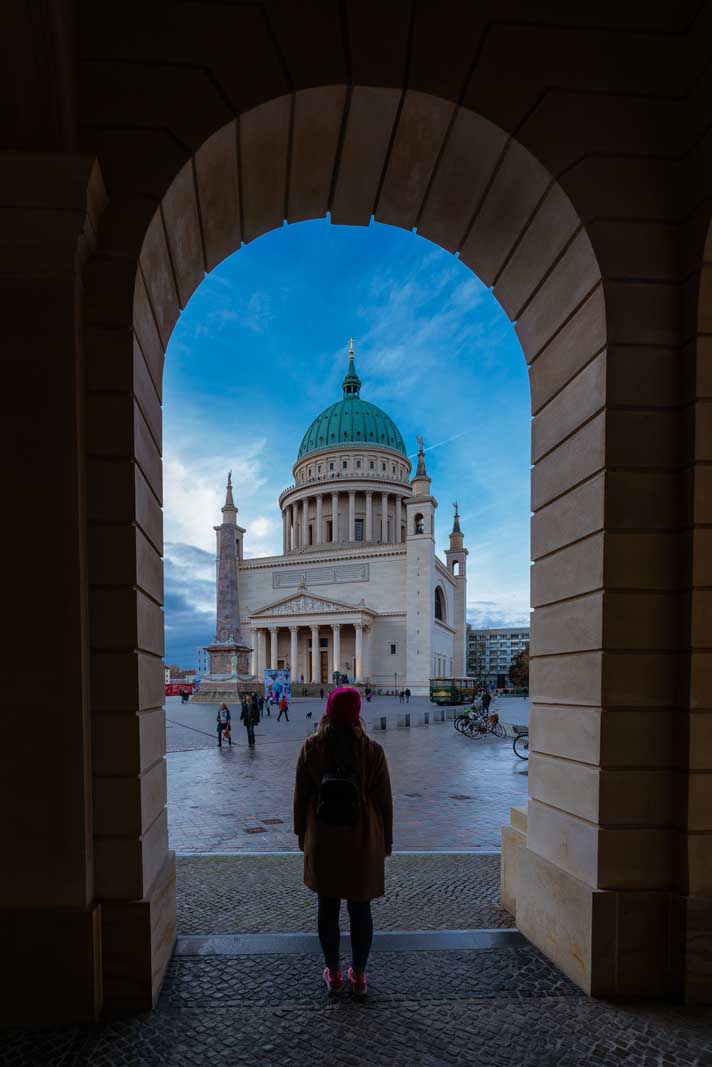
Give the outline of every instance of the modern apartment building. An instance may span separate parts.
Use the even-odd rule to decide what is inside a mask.
[[[481,680],[488,685],[492,684],[501,687],[509,684],[508,674],[511,661],[515,654],[523,650],[530,640],[530,629],[526,627],[508,627],[488,629],[475,629],[468,624],[466,636],[467,676]]]

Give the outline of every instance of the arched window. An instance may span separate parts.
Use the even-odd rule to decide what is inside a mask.
[[[423,534],[425,531],[424,522],[424,518],[421,512],[414,515],[414,524],[413,529],[415,534]]]
[[[442,589],[439,585],[435,590],[434,612],[435,620],[446,621],[446,614],[445,597]]]

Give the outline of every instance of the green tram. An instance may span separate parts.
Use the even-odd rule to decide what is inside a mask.
[[[430,683],[430,702],[440,705],[453,705],[473,702],[481,688],[474,679],[468,678],[461,679],[445,678],[431,678]]]

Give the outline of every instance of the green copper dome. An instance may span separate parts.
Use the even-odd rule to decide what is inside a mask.
[[[343,399],[324,410],[312,423],[303,437],[298,454],[298,460],[315,451],[332,447],[355,446],[387,447],[407,456],[406,448],[399,430],[389,416],[379,408],[360,398],[361,382],[356,372],[352,348],[349,353],[349,365],[343,384]]]

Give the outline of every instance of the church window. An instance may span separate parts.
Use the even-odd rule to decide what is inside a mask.
[[[334,464],[335,463],[331,462],[329,464],[329,468],[332,472],[334,469]]]
[[[317,471],[319,473],[321,473],[322,469],[321,463],[319,466],[318,464]]]
[[[332,535],[333,527],[332,520],[327,520],[326,524],[327,532],[327,540],[330,541],[332,540]]]
[[[435,590],[434,612],[436,620],[445,621],[445,601],[442,589],[438,586]]]
[[[326,637],[320,637],[319,640],[319,647],[324,649],[328,648],[328,638]]]
[[[385,472],[386,470],[386,463],[384,462],[382,462],[382,471]]]
[[[364,523],[363,519],[355,519],[355,541],[363,541],[364,527]]]
[[[425,531],[424,522],[424,518],[422,513],[417,513],[414,517],[414,534],[423,534]]]
[[[396,473],[396,469],[395,465],[392,465],[392,473],[394,474]]]
[[[348,465],[348,461],[344,460],[342,462],[342,469],[347,469]]]
[[[357,460],[356,463],[356,467],[357,469],[361,469],[361,460]]]
[[[390,646],[390,652],[391,656],[396,654],[397,647],[395,643],[391,643]]]
[[[372,459],[369,464],[371,470],[375,469],[375,463]]]

